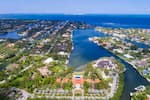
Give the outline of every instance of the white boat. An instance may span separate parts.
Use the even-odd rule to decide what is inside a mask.
[[[133,93],[131,91],[130,94],[131,98],[133,95]]]
[[[142,91],[146,90],[146,87],[143,85],[141,85],[139,86],[135,88],[133,88],[137,91]]]

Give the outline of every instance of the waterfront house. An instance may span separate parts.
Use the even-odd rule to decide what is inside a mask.
[[[134,59],[134,57],[128,54],[126,54],[123,56],[130,59]]]
[[[99,68],[113,69],[115,66],[111,60],[109,59],[101,59],[97,61],[96,62],[94,65],[94,67]]]
[[[66,33],[61,36],[64,38],[70,38],[71,34],[70,33]]]
[[[143,59],[144,60],[138,60],[136,63],[137,66],[142,67],[146,67],[148,63],[147,62],[147,61]]]
[[[113,53],[114,52],[122,54],[124,53],[122,49],[113,49]]]
[[[63,56],[67,56],[70,55],[66,52],[61,51],[57,54]]]

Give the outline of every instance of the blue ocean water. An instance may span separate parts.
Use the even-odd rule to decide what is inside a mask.
[[[118,27],[127,28],[131,27],[136,28],[150,28],[150,15],[71,15],[55,14],[2,14],[1,13],[0,18],[11,19],[9,18],[14,19],[36,19],[43,20],[41,19],[50,20],[62,20],[79,21],[84,22],[98,26],[100,25],[106,27]]]
[[[116,59],[120,59],[121,62],[125,65],[127,70],[124,74],[125,79],[124,80],[125,84],[121,100],[130,100],[130,96],[129,95],[134,89],[136,87],[140,85],[149,85],[150,83],[149,83],[129,64],[123,60],[122,60],[115,55],[111,53],[102,47],[100,47],[93,43],[89,41],[88,40],[89,37],[94,36],[98,36],[102,37],[105,35],[101,34],[100,34],[93,30],[75,30],[73,34],[73,40],[75,49],[72,52],[70,60],[70,65],[74,67],[75,67],[86,64],[87,63],[94,60],[98,59],[99,57],[103,57],[108,56],[106,57],[112,56],[116,58]],[[50,14],[45,15],[41,14],[42,15],[28,14],[17,14],[9,15],[11,14],[6,14],[4,15],[0,15],[0,18],[7,19],[26,19],[51,20],[63,20],[78,21],[83,22],[94,25],[98,26],[111,27],[116,27],[121,28],[119,27],[126,28],[150,28],[150,15],[48,15]]]

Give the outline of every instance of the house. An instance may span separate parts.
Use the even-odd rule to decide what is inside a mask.
[[[14,43],[10,43],[6,45],[8,46],[7,47],[11,48],[15,46],[15,44]]]
[[[94,67],[101,68],[113,69],[115,66],[113,62],[109,59],[101,59],[97,61],[96,62],[94,65]]]
[[[53,58],[49,57],[51,58],[47,58],[44,62],[44,64],[48,64],[54,61]]]
[[[65,52],[61,51],[57,54],[63,56],[68,56],[69,54]]]
[[[138,60],[136,61],[136,65],[141,67],[145,67],[149,64],[148,63],[146,59],[141,59],[143,60]]]
[[[95,83],[93,84],[100,83],[100,80],[98,79],[93,79],[95,80],[89,79],[84,80],[89,83]]]
[[[114,52],[122,54],[123,52],[124,54],[123,50],[119,49],[113,49]]]
[[[61,78],[57,78],[56,81],[57,83],[61,83],[62,81],[62,79]]]
[[[4,54],[0,54],[0,59],[2,59],[6,56]]]
[[[57,78],[56,81],[58,83],[68,83],[69,79],[67,78],[61,79],[63,78]]]
[[[134,59],[134,57],[128,54],[126,54],[123,56],[130,59]]]
[[[13,71],[15,69],[19,67],[19,64],[14,63],[9,65],[7,65],[9,66],[5,68],[9,71]]]
[[[26,56],[23,56],[19,61],[23,62],[22,61],[24,62],[26,60]]]
[[[70,37],[70,33],[66,33],[61,36],[64,38],[69,38]]]
[[[73,96],[74,97],[76,93],[81,93],[83,97],[84,95],[84,91],[83,86],[84,82],[83,75],[73,75],[72,79],[73,87],[74,88],[72,92]]]
[[[39,68],[38,69],[38,70],[42,76],[47,76],[51,74],[52,72],[48,70],[47,66]]]

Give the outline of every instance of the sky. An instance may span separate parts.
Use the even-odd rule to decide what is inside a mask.
[[[24,13],[47,14],[150,14],[150,0],[0,0],[0,14]]]

